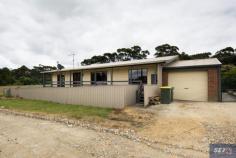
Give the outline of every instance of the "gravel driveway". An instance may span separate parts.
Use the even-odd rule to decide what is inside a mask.
[[[164,151],[169,151],[175,155],[187,157],[209,157],[209,144],[215,143],[226,144],[236,144],[236,102],[225,103],[223,102],[175,102],[168,105],[159,105],[151,107],[145,110],[151,111],[156,114],[154,115],[155,121],[149,125],[146,126],[138,133],[143,136],[148,136],[152,140],[156,141],[156,146]]]
[[[78,127],[70,127],[66,125],[58,123],[48,121],[29,118],[21,116],[9,115],[0,112],[0,157],[3,158],[77,158],[79,157],[84,158],[97,157],[106,158],[122,157],[120,158],[129,157],[138,157],[142,158],[161,157],[171,157],[167,154],[143,144],[112,134],[108,133],[102,133]]]

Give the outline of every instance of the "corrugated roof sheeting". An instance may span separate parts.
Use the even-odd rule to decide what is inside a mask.
[[[170,64],[165,66],[165,68],[175,68],[188,67],[192,67],[207,66],[214,66],[221,65],[221,62],[216,58],[211,58],[209,59],[203,59],[187,60],[181,60],[174,62],[170,63]]]

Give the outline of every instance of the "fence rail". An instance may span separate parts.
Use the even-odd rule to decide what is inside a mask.
[[[115,83],[119,83],[136,84],[140,84],[142,83],[141,79],[140,81],[135,80],[137,81],[46,81],[43,83],[43,87],[52,87],[56,86],[59,87],[66,87],[64,86],[74,87],[86,85],[111,85]]]

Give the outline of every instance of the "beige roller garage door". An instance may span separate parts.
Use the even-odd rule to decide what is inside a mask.
[[[169,72],[168,77],[168,85],[174,87],[174,99],[184,100],[199,101],[207,101],[208,99],[208,76],[206,71],[185,71],[181,72]]]

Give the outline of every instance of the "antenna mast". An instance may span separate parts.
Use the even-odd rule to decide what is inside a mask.
[[[73,57],[73,69],[74,67],[75,55],[77,54],[73,53],[68,56],[71,56]]]

